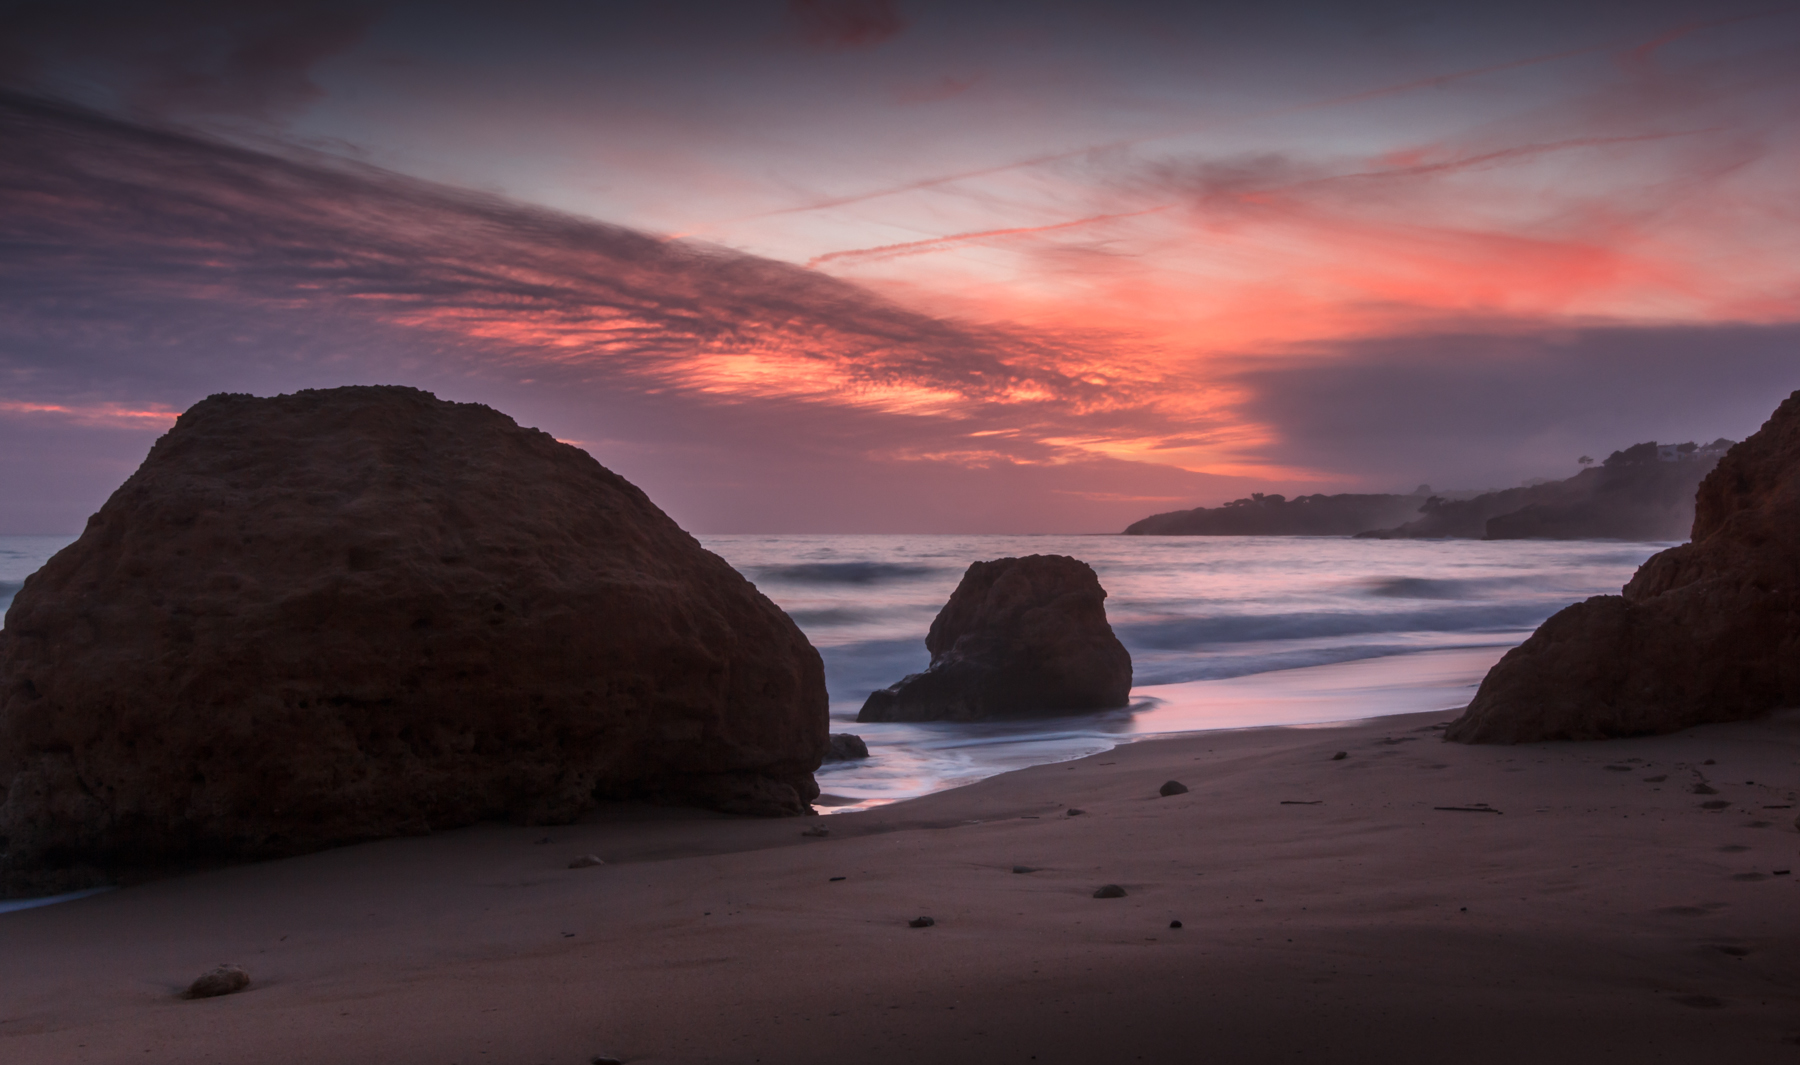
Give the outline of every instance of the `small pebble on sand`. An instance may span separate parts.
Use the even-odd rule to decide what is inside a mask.
[[[916,928],[923,928],[935,926],[934,918],[927,916],[920,916],[908,921],[909,927]]]
[[[1348,756],[1346,751],[1338,751],[1332,755],[1331,760],[1345,760]]]
[[[604,860],[594,854],[587,854],[572,859],[567,866],[571,869],[578,869],[604,865]]]
[[[1085,814],[1085,810],[1077,808],[1070,808],[1066,810],[1066,815],[1071,817]]]
[[[1101,887],[1094,892],[1092,897],[1099,899],[1121,898],[1127,896],[1127,892],[1121,886],[1114,884],[1108,884]]]
[[[1159,789],[1159,794],[1164,797],[1187,793],[1189,789],[1179,781],[1169,780],[1164,783]]]
[[[1172,920],[1168,927],[1171,929],[1180,929],[1184,926],[1180,920]]]
[[[250,979],[246,971],[237,965],[225,963],[203,974],[194,980],[183,994],[184,998],[195,999],[217,997],[241,991],[249,986]]]
[[[1016,865],[1012,867],[1013,874],[1027,874],[1037,871],[1037,868],[1023,865]]]

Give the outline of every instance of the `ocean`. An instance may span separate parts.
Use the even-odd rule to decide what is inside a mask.
[[[972,782],[1011,769],[1091,755],[1123,742],[1169,733],[1273,725],[1306,726],[1465,706],[1488,667],[1557,609],[1591,595],[1616,592],[1647,557],[1669,544],[1586,541],[1357,540],[1331,537],[1213,537],[869,535],[731,535],[700,538],[792,616],[824,657],[833,731],[854,731],[870,745],[870,760],[826,764],[818,774],[825,812],[861,809]],[[866,695],[928,665],[923,637],[971,561],[1030,554],[1066,554],[1090,563],[1107,591],[1108,618],[1134,659],[1132,705],[1116,711],[1032,721],[973,724],[854,723]],[[9,604],[21,581],[73,537],[0,537],[0,612]]]
[[[1232,537],[849,535],[701,537],[793,617],[824,657],[833,731],[854,731],[871,747],[868,761],[827,763],[818,774],[822,810],[835,813],[910,798],[1025,766],[1081,757],[1144,737],[1209,729],[1318,725],[1465,706],[1488,668],[1558,609],[1595,594],[1616,593],[1646,558],[1671,544],[1586,541],[1357,540],[1337,537]],[[1116,711],[1034,721],[976,724],[854,723],[866,695],[928,665],[923,636],[970,562],[1031,554],[1065,554],[1091,564],[1107,592],[1108,619],[1133,658],[1132,705]]]

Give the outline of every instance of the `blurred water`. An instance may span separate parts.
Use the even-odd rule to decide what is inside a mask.
[[[1489,666],[1556,610],[1593,594],[1616,593],[1644,558],[1668,545],[1589,541],[1369,541],[1320,537],[911,536],[744,536],[702,538],[793,616],[824,657],[834,731],[856,731],[872,748],[869,761],[827,764],[818,775],[833,810],[855,809],[955,786],[1014,768],[1084,756],[1142,736],[1203,729],[1334,722],[1463,706]],[[973,724],[853,723],[867,692],[927,667],[924,634],[970,562],[1032,553],[1072,555],[1091,564],[1106,589],[1109,620],[1134,659],[1133,705],[1126,710],[1037,721]]]
[[[25,578],[42,566],[54,553],[75,540],[75,535],[62,536],[0,536],[0,622],[3,622],[4,614]]]

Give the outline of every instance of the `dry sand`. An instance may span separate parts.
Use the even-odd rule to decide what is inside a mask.
[[[181,877],[0,917],[0,1062],[257,1062],[577,1065],[603,1053],[627,1062],[885,1063],[890,1062],[1800,1062],[1800,873],[1775,874],[1800,865],[1800,714],[1638,740],[1494,748],[1439,743],[1442,713],[1315,729],[1260,729],[1149,741],[861,814],[763,822],[627,805],[561,829],[486,826]],[[185,1002],[175,992],[220,961],[249,969],[252,988],[224,998]],[[568,861],[590,852],[608,864],[571,871]],[[1190,793],[1159,799],[1165,779],[1185,781]],[[1123,885],[1124,899],[1090,897],[1104,883]],[[1692,793],[1703,776],[1717,795]]]

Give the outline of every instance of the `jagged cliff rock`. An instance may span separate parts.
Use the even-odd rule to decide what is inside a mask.
[[[1126,706],[1132,677],[1131,658],[1108,624],[1104,606],[1105,593],[1090,566],[1067,556],[1036,555],[973,563],[929,630],[925,645],[932,655],[930,668],[870,695],[858,716],[859,721],[977,720],[1080,712]]]
[[[827,737],[822,661],[792,621],[719,558],[703,549],[636,488],[576,449],[480,405],[447,403],[412,388],[353,387],[266,398],[218,394],[188,410],[71,545],[23,583],[0,634],[0,864],[19,884],[77,862],[108,870],[192,858],[274,856],[490,818],[559,823],[575,818],[599,796],[646,795],[740,812],[804,814]]]
[[[1447,731],[1446,739],[1475,743],[1513,743],[1555,739],[1590,739],[1670,732],[1701,723],[1744,719],[1800,703],[1800,391],[1787,398],[1758,432],[1729,451],[1699,487],[1691,542],[1659,553],[1646,562],[1618,596],[1598,596],[1562,610],[1491,669],[1467,710]]]

